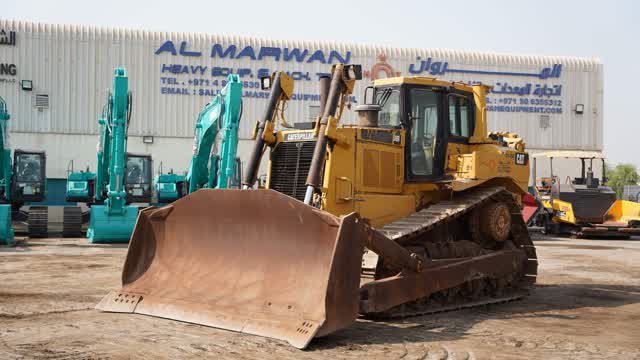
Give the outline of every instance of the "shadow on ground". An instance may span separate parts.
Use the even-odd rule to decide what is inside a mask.
[[[448,312],[383,322],[360,319],[350,327],[325,337],[314,339],[308,349],[313,350],[321,350],[347,346],[378,344],[397,344],[414,342],[445,341],[462,339],[474,325],[482,321],[493,320],[548,318],[570,321],[578,319],[580,315],[560,314],[556,312],[588,307],[593,308],[616,307],[640,302],[640,286],[601,285],[595,284],[564,284],[560,285],[537,285],[530,297],[505,304],[494,304],[460,311],[454,316],[448,316]],[[375,337],[368,336],[375,332]]]

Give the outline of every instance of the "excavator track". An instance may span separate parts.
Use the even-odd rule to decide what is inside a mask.
[[[461,223],[476,227],[470,219],[473,209],[478,209],[493,202],[501,202],[507,204],[511,217],[510,237],[503,246],[512,249],[521,249],[526,254],[527,260],[521,273],[511,274],[496,278],[491,277],[477,278],[458,286],[433,293],[424,298],[397,306],[386,311],[364,315],[373,318],[399,318],[424,315],[517,300],[528,295],[528,290],[535,282],[537,271],[537,264],[535,248],[530,238],[519,208],[512,194],[501,187],[488,187],[469,190],[456,196],[451,200],[440,202],[404,218],[388,224],[378,230],[391,239],[409,248],[424,247],[427,258],[432,258],[429,249],[447,248],[459,247],[453,252],[464,253],[465,244],[470,241],[459,242],[466,239],[451,239],[452,229],[456,229]],[[363,267],[363,274],[380,273],[382,268],[378,263],[378,269]],[[467,254],[439,259],[448,261],[470,256]],[[484,249],[482,253],[490,253],[492,249]],[[474,229],[468,231],[473,234]],[[371,265],[371,258],[367,262]]]
[[[81,208],[77,206],[65,206],[63,210],[63,223],[62,236],[66,238],[73,237],[82,237],[83,214]]]
[[[31,206],[29,209],[27,221],[27,229],[28,237],[33,238],[44,238],[48,236],[48,208],[40,206]]]
[[[378,319],[399,319],[418,316],[430,315],[440,313],[449,312],[473,308],[477,308],[495,304],[501,304],[520,300],[529,295],[529,291],[519,291],[509,295],[503,295],[499,297],[482,299],[464,302],[464,303],[427,307],[423,307],[418,309],[413,309],[406,305],[404,309],[400,310],[385,312],[368,317]]]

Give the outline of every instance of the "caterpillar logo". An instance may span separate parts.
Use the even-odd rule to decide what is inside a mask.
[[[308,141],[313,140],[313,132],[301,132],[299,133],[289,133],[285,134],[284,141]]]

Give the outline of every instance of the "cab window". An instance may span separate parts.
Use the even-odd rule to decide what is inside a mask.
[[[434,161],[436,148],[438,127],[438,110],[439,94],[430,89],[416,88],[412,88],[410,92],[409,100],[410,104],[410,116],[411,122],[410,145],[411,157],[410,166],[412,175],[421,177],[434,175]]]
[[[40,182],[42,175],[41,171],[42,167],[42,159],[41,155],[37,154],[20,154],[17,158],[17,167],[16,180],[19,182]]]
[[[472,113],[471,104],[468,98],[460,95],[450,94],[448,97],[449,121],[449,135],[453,137],[467,138],[470,137],[473,131],[473,123],[471,120]]]
[[[147,159],[143,157],[130,156],[127,158],[126,171],[126,175],[125,182],[128,184],[144,184],[148,182],[149,174],[149,165]]]
[[[386,95],[388,98],[381,108],[378,119],[378,126],[384,128],[396,128],[401,126],[400,107],[400,93],[398,89],[376,89],[376,104],[380,101],[386,91],[390,91],[390,94]]]

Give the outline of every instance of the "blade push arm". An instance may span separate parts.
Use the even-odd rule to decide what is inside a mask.
[[[270,93],[265,111],[261,120],[257,122],[254,131],[253,137],[255,141],[242,182],[243,188],[251,188],[256,181],[261,159],[266,146],[271,145],[275,143],[274,131],[275,125],[275,118],[277,109],[285,105],[290,98],[293,92],[293,79],[283,72],[276,72],[269,78],[265,78],[271,83],[267,85],[263,84],[263,89],[270,88]]]
[[[320,172],[323,167],[326,148],[331,136],[331,132],[336,128],[340,120],[343,108],[347,101],[347,97],[352,93],[355,81],[362,78],[361,68],[360,65],[351,65],[337,64],[332,68],[331,81],[327,98],[320,121],[316,126],[317,138],[312,160],[306,182],[307,188],[304,201],[304,204],[311,205],[313,194],[316,188],[320,187]]]

